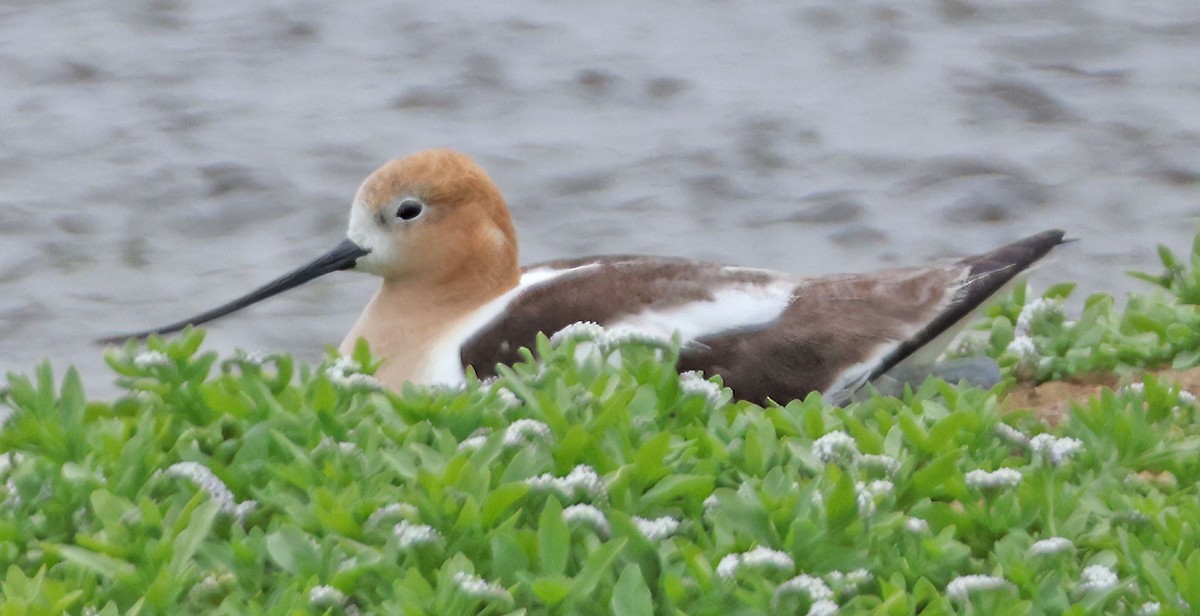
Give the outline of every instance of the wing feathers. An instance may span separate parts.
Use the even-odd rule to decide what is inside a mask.
[[[1055,247],[1063,243],[1065,233],[1060,230],[1050,230],[1026,238],[984,254],[963,259],[957,265],[966,271],[965,282],[958,287],[949,306],[932,317],[917,334],[903,341],[871,374],[872,379],[880,376],[935,339],[967,316],[1017,276],[1046,255]]]
[[[1063,232],[1055,230],[1035,235],[985,254],[950,263],[872,273],[803,279],[761,270],[730,268],[683,260],[628,257],[613,257],[554,262],[527,269],[528,277],[540,272],[549,282],[531,285],[518,292],[502,313],[462,345],[463,365],[473,365],[481,376],[493,375],[495,364],[515,361],[518,347],[531,346],[539,330],[548,334],[583,320],[666,336],[678,329],[687,343],[681,352],[679,368],[721,375],[739,398],[762,402],[769,398],[782,401],[803,397],[813,391],[824,391],[836,402],[842,402],[861,384],[878,377],[944,334],[1015,277],[1063,241]],[[570,274],[546,274],[574,268]]]

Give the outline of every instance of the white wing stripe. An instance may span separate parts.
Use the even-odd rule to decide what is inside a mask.
[[[684,343],[725,331],[762,325],[778,319],[793,299],[794,282],[777,281],[766,284],[735,284],[713,291],[713,299],[689,302],[664,309],[650,309],[618,319],[605,326],[617,329],[626,329],[670,338],[677,330]]]

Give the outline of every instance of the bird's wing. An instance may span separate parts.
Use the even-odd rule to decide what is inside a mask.
[[[818,390],[840,403],[861,385],[881,375],[939,339],[1013,278],[1064,240],[1060,231],[1047,231],[984,254],[955,261],[871,273],[805,278],[762,270],[728,267],[688,260],[621,256],[550,262],[526,268],[521,287],[498,314],[469,338],[461,350],[462,361],[482,375],[494,374],[494,365],[516,361],[518,348],[532,345],[538,332],[553,333],[573,323],[591,321],[609,328],[625,329],[666,337],[678,332],[684,342],[679,368],[721,375],[739,398],[761,402],[769,398],[784,401]]]

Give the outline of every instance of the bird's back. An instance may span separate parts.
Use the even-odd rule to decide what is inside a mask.
[[[501,314],[468,339],[461,349],[463,365],[472,365],[480,376],[493,375],[496,364],[516,361],[518,348],[532,345],[538,332],[552,333],[581,320],[666,337],[678,332],[684,342],[678,368],[720,375],[738,398],[761,402],[769,398],[784,402],[819,390],[835,401],[844,401],[854,390],[933,344],[946,344],[945,335],[1011,280],[1063,241],[1062,231],[1046,231],[979,256],[909,268],[814,278],[676,259],[619,256],[557,261],[526,268],[527,287],[516,293]]]

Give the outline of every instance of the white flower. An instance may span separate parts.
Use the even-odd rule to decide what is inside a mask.
[[[882,480],[875,480],[868,483],[856,482],[856,498],[859,511],[865,515],[869,515],[875,512],[875,499],[879,496],[887,494],[893,491],[894,487],[892,481]]]
[[[326,609],[344,604],[346,600],[346,595],[336,588],[328,585],[315,586],[310,592],[309,601],[311,606],[320,609]]]
[[[813,442],[812,451],[822,462],[843,465],[847,465],[856,461],[860,454],[855,440],[843,431],[833,431],[822,436]]]
[[[430,393],[438,395],[455,395],[466,391],[467,386],[465,382],[460,382],[456,383],[443,383],[428,385],[427,389]]]
[[[484,428],[475,431],[472,435],[460,442],[457,448],[460,451],[471,451],[479,449],[486,443],[490,430]]]
[[[1080,590],[1087,592],[1103,592],[1112,589],[1118,584],[1118,576],[1109,568],[1103,565],[1090,565],[1083,570],[1079,586]]]
[[[592,341],[604,337],[604,328],[593,322],[576,322],[561,329],[550,336],[549,341],[554,346],[558,346],[571,341],[580,340]]]
[[[737,570],[743,567],[754,568],[771,568],[783,570],[794,568],[794,562],[788,554],[775,550],[759,546],[747,552],[739,554],[735,553],[727,555],[718,563],[717,572],[720,577],[730,579],[736,574]]]
[[[946,595],[953,600],[966,600],[971,592],[980,591],[988,591],[1015,588],[1011,583],[1000,577],[985,575],[967,575],[957,577],[948,584],[945,591]]]
[[[846,573],[836,570],[830,572],[827,576],[828,581],[837,586],[849,585],[856,586],[863,584],[871,580],[871,574],[865,569],[860,568]]]
[[[986,353],[989,348],[987,340],[980,336],[965,334],[959,337],[958,342],[939,357],[939,361],[952,357],[966,357],[982,355]]]
[[[1146,602],[1141,605],[1136,613],[1137,616],[1155,616],[1161,612],[1161,604],[1157,602]]]
[[[825,599],[813,601],[806,616],[832,616],[838,613],[838,606],[835,602]]]
[[[133,361],[136,367],[144,369],[154,366],[168,366],[173,364],[168,356],[161,352],[151,350],[142,352],[135,357]]]
[[[381,389],[383,384],[372,376],[356,372],[362,368],[350,357],[340,356],[325,371],[327,378],[334,384],[347,389]]]
[[[552,437],[551,428],[546,424],[537,420],[527,419],[519,419],[510,424],[504,433],[503,444],[507,447],[516,447],[534,441],[547,441]]]
[[[384,520],[389,519],[395,519],[411,517],[415,518],[419,513],[416,507],[407,503],[391,503],[374,511],[368,518],[366,523],[368,526],[378,524]]]
[[[196,593],[197,592],[204,593],[219,587],[219,582],[217,576],[212,574],[209,574],[202,580],[194,585],[190,592]]]
[[[463,593],[470,597],[477,599],[499,600],[507,602],[512,600],[510,593],[504,588],[498,584],[485,580],[481,577],[460,571],[454,574],[453,579]]]
[[[680,374],[680,387],[684,396],[695,396],[705,398],[709,405],[716,405],[720,403],[722,395],[722,390],[717,384],[704,378],[696,371],[688,371]]]
[[[207,575],[204,579],[194,585],[189,591],[189,595],[198,598],[215,598],[218,594],[223,595],[228,594],[229,589],[237,584],[236,579],[232,573],[225,572],[219,575],[211,574]]]
[[[506,409],[510,409],[518,407],[522,405],[522,401],[510,390],[504,387],[496,387],[493,391],[497,398],[499,400],[503,403]]]
[[[923,519],[915,517],[908,517],[905,522],[905,529],[909,532],[915,534],[922,534],[930,531],[930,527],[927,521]]]
[[[336,374],[328,373],[331,382],[337,385],[350,389],[372,389],[370,390],[382,389],[382,383],[372,376],[360,373],[344,374]]]
[[[828,600],[834,598],[834,593],[821,579],[807,574],[801,574],[779,585],[776,591],[777,594],[784,594],[796,592],[804,592],[811,601]]]
[[[1053,537],[1041,540],[1034,543],[1029,550],[1030,555],[1034,556],[1051,555],[1061,553],[1074,551],[1074,545],[1070,540],[1060,537]]]
[[[838,613],[838,605],[834,602],[830,600],[819,600],[812,603],[809,610],[806,614],[806,616],[832,616]]]
[[[627,345],[640,345],[663,348],[669,348],[671,344],[671,336],[664,336],[641,330],[627,327],[609,328],[598,342],[603,350],[611,351]]]
[[[651,425],[655,424],[655,419],[644,415],[638,415],[631,418],[630,423],[631,426],[636,429],[641,429]]]
[[[19,452],[9,452],[5,454],[0,454],[0,476],[10,471],[13,467],[18,465],[25,459],[25,455]]]
[[[610,527],[603,512],[594,506],[589,504],[576,504],[564,508],[562,512],[563,518],[568,522],[582,522],[588,524],[601,533],[607,535],[610,531]]]
[[[710,511],[719,505],[719,499],[715,495],[715,493],[712,493],[702,501],[702,505],[706,512]]]
[[[864,486],[865,491],[873,496],[877,496],[890,493],[894,490],[894,486],[893,482],[886,480],[873,480]]]
[[[312,453],[320,453],[327,450],[335,450],[344,455],[350,455],[360,453],[357,444],[350,442],[340,442],[336,441],[330,437],[326,436],[321,441],[314,449]]]
[[[639,532],[649,540],[654,541],[666,538],[677,532],[680,526],[680,522],[672,517],[665,516],[654,519],[647,519],[635,516],[633,520]]]
[[[441,536],[439,532],[431,526],[411,523],[406,520],[403,520],[393,527],[393,533],[397,539],[401,548],[407,548],[437,541]]]
[[[1062,463],[1082,449],[1082,442],[1078,439],[1067,437],[1059,438],[1049,434],[1039,434],[1030,439],[1029,446],[1034,453],[1044,456],[1053,464],[1057,465]]]
[[[727,579],[732,578],[735,574],[741,562],[740,554],[729,554],[722,558],[716,569],[718,576]]]
[[[360,370],[361,366],[354,360],[350,356],[337,356],[329,368],[334,369],[344,372],[355,372]]]
[[[891,456],[879,454],[864,454],[859,457],[858,461],[860,465],[872,468],[877,468],[883,470],[887,475],[892,476],[898,473],[901,467],[900,461]]]
[[[791,569],[794,565],[792,558],[784,552],[760,546],[758,546],[749,551],[742,554],[742,562],[743,566],[758,567],[762,566],[779,569]]]
[[[249,517],[257,508],[257,501],[253,499],[247,500],[237,504],[232,512],[231,512],[235,520],[243,521]]]
[[[196,462],[185,461],[173,464],[166,470],[166,475],[170,477],[186,479],[208,494],[211,499],[217,504],[220,511],[233,517],[239,521],[243,520],[256,508],[256,502],[252,500],[240,504],[225,484],[208,468]]]
[[[1025,304],[1018,316],[1015,329],[1018,335],[1028,335],[1034,319],[1042,315],[1061,312],[1061,302],[1056,299],[1038,298]]]
[[[967,473],[965,477],[966,483],[970,486],[979,489],[1002,488],[1012,488],[1016,486],[1021,482],[1022,476],[1019,470],[1008,468],[1002,468],[991,472],[980,470],[974,470]]]
[[[603,481],[593,468],[587,465],[577,465],[567,476],[559,478],[548,472],[539,476],[526,479],[525,483],[536,489],[553,489],[569,498],[573,498],[580,492],[593,497],[604,495],[606,487]]]
[[[1043,454],[1048,454],[1050,450],[1058,439],[1054,435],[1043,433],[1035,436],[1030,439],[1029,445],[1031,450],[1036,453]]]
[[[1140,395],[1144,393],[1145,386],[1143,382],[1137,382],[1126,385],[1119,390],[1119,393],[1131,393],[1135,394]]]
[[[1027,368],[1031,367],[1038,358],[1038,352],[1033,339],[1024,335],[1019,335],[1010,342],[1005,352],[1017,358],[1019,367]]]
[[[12,478],[7,478],[5,485],[7,495],[3,502],[4,505],[15,508],[21,506],[22,500],[18,488],[15,482]]]
[[[1029,444],[1030,439],[1026,434],[1000,421],[994,430],[1005,440],[1012,444],[1017,445],[1025,446]]]
[[[1194,405],[1197,401],[1196,395],[1186,390],[1180,389],[1177,395],[1178,401],[1184,404]]]

